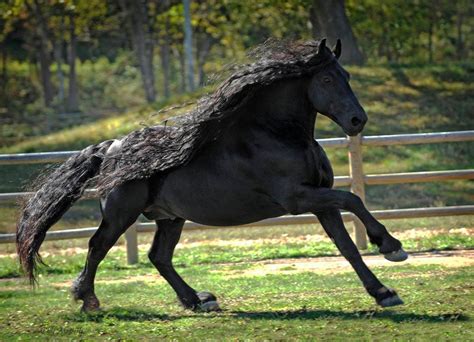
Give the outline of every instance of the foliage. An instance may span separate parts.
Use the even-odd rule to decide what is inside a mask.
[[[54,113],[63,112],[63,101],[58,92],[66,86],[59,78],[56,54],[50,70],[56,98],[47,109],[42,103],[43,86],[38,65],[38,45],[41,34],[38,23],[44,20],[48,43],[45,47],[48,56],[53,60],[53,47],[59,46],[63,75],[69,75],[70,69],[67,61],[72,37],[68,27],[73,19],[78,40],[77,47],[78,86],[80,93],[80,110],[88,116],[107,115],[145,103],[136,53],[132,53],[129,34],[124,30],[127,13],[123,13],[117,1],[83,0],[70,1],[40,0],[33,2],[41,5],[41,19],[26,0],[10,1],[0,3],[0,43],[3,50],[2,85],[0,92],[0,106],[4,106],[2,118],[13,123],[48,120],[47,131],[61,128]],[[390,62],[437,62],[472,58],[473,18],[474,9],[472,1],[464,0],[413,0],[409,1],[391,0],[382,3],[372,0],[355,1],[347,0],[346,11],[358,41],[371,63]],[[194,0],[191,7],[192,23],[195,37],[194,50],[201,84],[205,84],[205,77],[225,67],[228,63],[241,58],[246,50],[271,37],[287,39],[310,39],[309,13],[312,0],[270,0],[258,1],[216,0],[206,1]],[[151,39],[156,46],[153,59],[163,61],[162,51],[167,45],[171,52],[170,63],[154,63],[159,103],[165,96],[165,77],[171,88],[171,94],[182,93],[185,83],[185,71],[183,67],[183,8],[180,1],[159,2],[155,0],[146,0],[150,24]],[[27,69],[18,73],[18,64]]]
[[[460,0],[453,1],[447,0],[416,0],[406,1],[390,0],[381,2],[374,0],[350,0],[346,2],[348,15],[356,35],[366,54],[372,61],[407,62],[430,62],[443,60],[445,61],[468,58],[472,47],[467,44],[473,37],[473,32],[470,28],[473,24],[474,3],[472,1]]]

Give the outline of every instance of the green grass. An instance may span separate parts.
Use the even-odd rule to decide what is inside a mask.
[[[235,243],[231,240],[227,244],[216,243],[217,239],[202,242],[197,245],[189,245],[189,240],[183,237],[183,243],[175,254],[174,264],[185,267],[189,267],[198,264],[233,263],[250,262],[283,258],[295,258],[339,255],[336,247],[328,238],[322,237],[313,240],[308,234],[296,238],[281,237],[277,239],[243,240],[249,242],[243,245]],[[474,236],[454,231],[445,230],[430,234],[428,230],[425,235],[402,239],[404,247],[408,252],[415,252],[437,250],[474,249]],[[47,242],[43,245],[42,250],[48,253],[43,259],[47,267],[42,267],[42,273],[49,274],[77,273],[82,269],[87,251],[87,241],[83,240],[82,249],[73,249],[73,255],[65,256],[54,251],[61,250],[67,246],[61,242],[57,243]],[[0,259],[0,278],[17,277],[21,275],[16,257],[5,257]],[[126,263],[126,252],[122,249],[112,252],[101,267],[108,270],[121,269]],[[145,243],[140,251],[140,262],[142,266],[150,266],[146,254],[152,239],[152,235],[148,234],[140,242]],[[377,250],[373,245],[364,254],[376,254]],[[10,245],[10,253],[14,253],[13,245]]]
[[[104,309],[101,313],[88,315],[79,313],[79,305],[68,299],[68,283],[75,274],[66,269],[71,258],[66,258],[63,267],[64,273],[56,272],[40,278],[41,286],[32,293],[19,279],[5,279],[0,282],[0,340],[53,340],[139,339],[208,340],[284,339],[313,340],[373,340],[473,340],[472,314],[474,307],[472,286],[468,285],[472,278],[472,267],[450,268],[436,265],[377,267],[373,269],[384,283],[397,289],[407,305],[389,309],[379,309],[365,292],[353,272],[329,274],[304,273],[255,275],[239,275],[243,271],[254,266],[250,263],[203,264],[183,265],[178,262],[178,271],[194,288],[213,291],[219,298],[223,311],[218,313],[191,313],[180,308],[170,287],[160,279],[97,283],[96,290]],[[97,280],[125,280],[130,276],[156,274],[147,263],[136,266],[123,266],[123,258],[118,262],[114,252],[100,269]]]
[[[472,312],[474,308],[472,281],[473,269],[467,266],[448,267],[428,263],[419,265],[397,264],[372,268],[382,282],[398,290],[407,305],[389,309],[379,309],[363,289],[354,272],[347,270],[338,273],[322,272],[297,272],[290,262],[277,272],[262,274],[254,271],[260,267],[254,262],[288,258],[330,256],[339,254],[330,240],[312,237],[308,232],[320,232],[320,228],[307,225],[286,229],[287,234],[282,234],[281,226],[261,229],[229,229],[227,233],[220,231],[186,231],[173,259],[178,271],[195,289],[211,291],[217,295],[223,309],[220,313],[194,313],[183,310],[177,303],[175,294],[146,259],[146,247],[141,246],[139,265],[127,265],[124,248],[115,248],[102,262],[97,275],[96,291],[104,308],[100,313],[88,315],[79,313],[79,304],[72,301],[68,292],[70,283],[82,268],[86,257],[86,250],[76,248],[79,241],[86,247],[86,240],[46,242],[41,249],[46,265],[41,268],[38,288],[32,291],[20,276],[16,256],[0,255],[0,340],[69,340],[122,339],[225,340],[265,339],[332,340],[472,340],[473,336]],[[447,229],[425,230],[422,235],[410,236],[411,226],[394,232],[395,236],[406,235],[402,240],[407,251],[474,249],[473,235],[462,229]],[[151,234],[142,234],[139,243],[151,242]],[[433,226],[433,222],[419,220],[425,224]],[[444,225],[454,218],[445,218]],[[236,240],[247,242],[237,245]],[[374,253],[373,247],[366,254]]]

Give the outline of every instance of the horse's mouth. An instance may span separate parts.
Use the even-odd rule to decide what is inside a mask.
[[[365,125],[365,122],[362,126],[358,126],[356,127],[352,126],[348,127],[350,125],[341,123],[339,119],[338,119],[336,115],[328,114],[326,114],[320,113],[326,116],[336,123],[343,131],[346,135],[351,136],[355,136],[362,132]]]
[[[341,126],[341,127],[346,135],[351,136],[355,136],[362,132],[363,130],[363,126],[362,128],[354,129],[345,129],[345,128]]]

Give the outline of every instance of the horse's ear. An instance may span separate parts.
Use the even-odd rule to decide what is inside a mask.
[[[318,55],[322,54],[324,51],[326,47],[326,40],[325,38],[321,40],[318,47]]]
[[[333,52],[336,58],[336,60],[337,58],[338,60],[341,55],[341,40],[339,39],[338,38],[335,46],[333,49]]]

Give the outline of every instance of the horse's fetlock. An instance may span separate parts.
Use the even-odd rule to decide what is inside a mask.
[[[388,235],[383,239],[382,243],[379,248],[379,252],[383,254],[385,254],[397,251],[401,249],[402,245],[400,241],[390,235]]]

